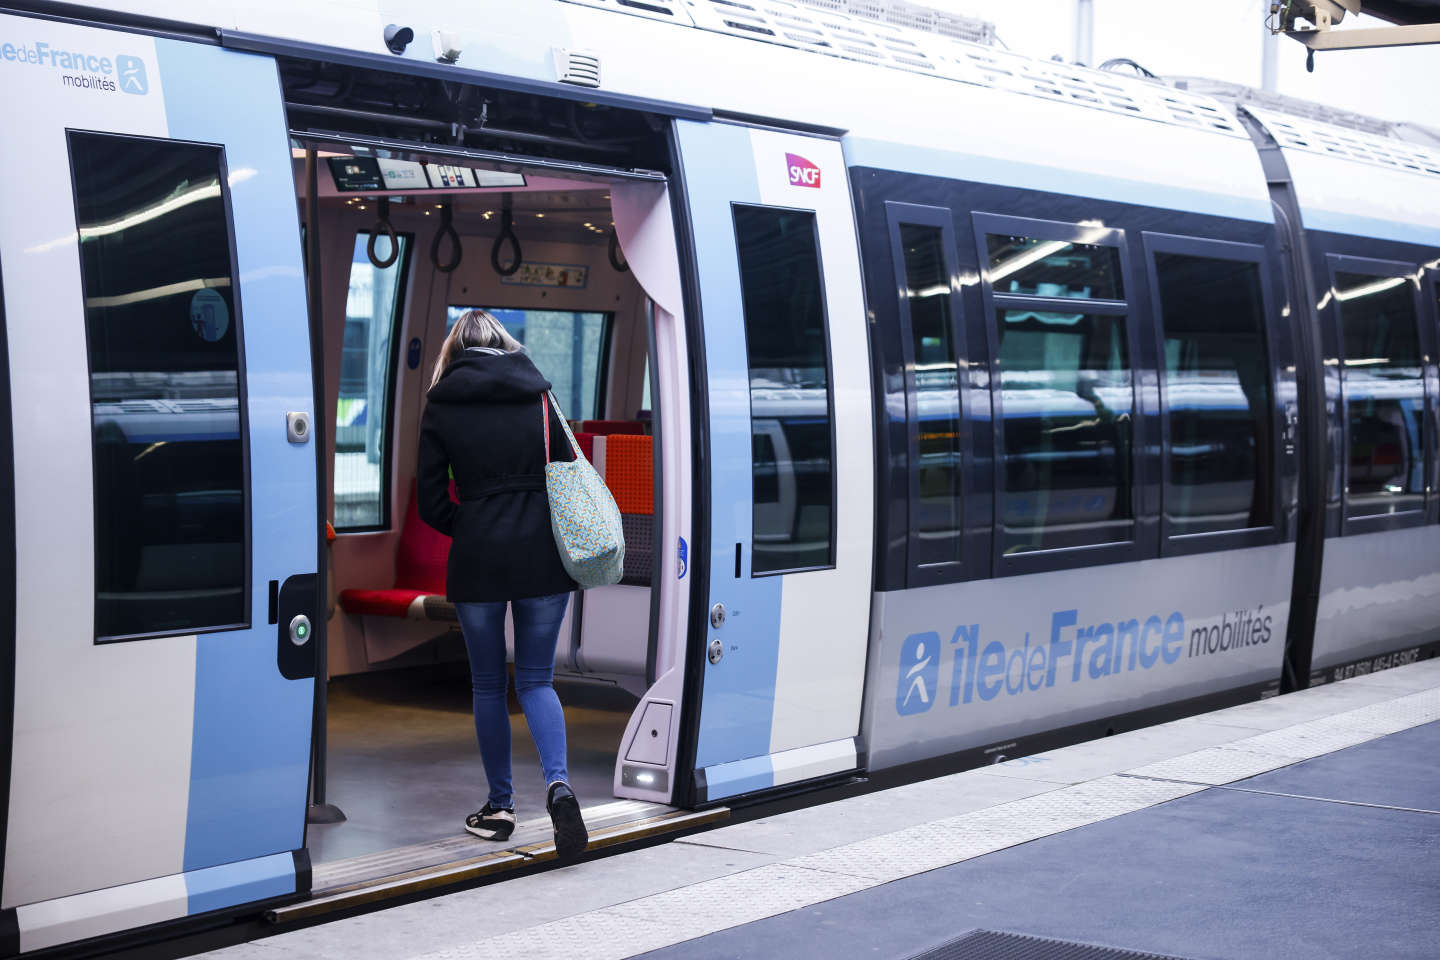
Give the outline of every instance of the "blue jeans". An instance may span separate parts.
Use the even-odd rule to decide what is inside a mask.
[[[570,594],[558,594],[510,601],[514,623],[515,690],[539,754],[546,784],[568,780],[564,712],[553,687],[553,664],[559,630]],[[506,602],[455,603],[465,640],[472,676],[473,706],[477,739],[489,786],[489,802],[492,807],[512,807],[511,734],[506,694],[507,690],[506,650],[504,626]]]

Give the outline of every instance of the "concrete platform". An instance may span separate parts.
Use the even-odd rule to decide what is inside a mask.
[[[975,929],[1000,930],[1185,958],[1434,958],[1440,953],[1440,662],[1433,660],[964,773],[729,826],[660,846],[268,938],[208,955],[225,960],[264,958],[561,958],[815,956],[913,957]]]

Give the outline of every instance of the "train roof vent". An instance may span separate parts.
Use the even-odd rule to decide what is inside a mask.
[[[568,2],[658,20],[674,22],[693,27],[693,21],[684,9],[682,0],[564,0]]]
[[[600,59],[597,52],[586,50],[578,50],[556,47],[554,51],[556,78],[561,82],[592,88],[601,86]]]
[[[1243,107],[1258,119],[1282,148],[1326,155],[1427,176],[1440,176],[1440,150],[1300,117],[1283,114],[1248,104]]]

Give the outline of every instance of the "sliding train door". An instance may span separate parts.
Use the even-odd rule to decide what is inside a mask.
[[[696,521],[708,527],[708,617],[695,765],[695,800],[712,801],[856,769],[873,563],[873,438],[867,338],[852,209],[839,142],[735,125],[678,122],[678,135],[698,267],[708,404],[708,515]]]
[[[25,94],[6,98],[0,110],[8,140],[0,161],[0,245],[13,428],[15,561],[13,734],[4,802],[3,928],[19,932],[0,952],[28,951],[302,892],[309,880],[303,850],[314,675],[309,618],[314,618],[317,520],[309,341],[289,151],[273,61],[209,46],[0,15],[5,46],[0,87]]]

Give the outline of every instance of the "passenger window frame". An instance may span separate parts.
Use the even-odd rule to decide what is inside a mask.
[[[1339,518],[1341,537],[1420,526],[1429,522],[1435,503],[1436,423],[1432,411],[1437,400],[1433,375],[1436,333],[1427,321],[1428,313],[1423,299],[1427,269],[1416,262],[1327,253],[1325,287],[1321,298],[1328,303],[1330,332],[1334,339],[1339,382],[1339,406],[1338,415],[1340,447],[1331,460],[1340,478]],[[1353,517],[1349,515],[1350,489],[1350,390],[1344,373],[1346,360],[1343,309],[1336,296],[1337,274],[1342,272],[1385,278],[1403,277],[1410,288],[1421,362],[1421,381],[1423,392],[1425,458],[1422,502],[1419,508],[1401,512]]]
[[[389,532],[395,527],[394,497],[392,488],[395,476],[396,436],[395,427],[399,394],[401,343],[404,339],[411,287],[410,282],[416,261],[414,256],[415,236],[412,232],[397,232],[396,237],[404,243],[398,260],[399,271],[391,327],[389,367],[384,426],[385,450],[381,462],[381,485],[378,498],[381,514],[379,524],[334,527],[336,537]],[[339,423],[330,423],[332,432],[330,474],[332,516],[334,511],[336,468],[335,458],[339,453],[338,445]],[[336,390],[337,420],[338,416],[339,386],[343,371],[344,327],[339,338],[342,357],[341,367],[337,371]],[[356,238],[370,237],[371,229],[356,230]],[[347,295],[349,279],[347,274]]]
[[[123,140],[212,149],[216,152],[219,197],[222,207],[227,249],[231,271],[232,324],[235,328],[237,413],[241,463],[243,544],[242,620],[227,623],[123,634],[101,634],[98,612],[98,583],[92,584],[92,645],[97,646],[178,637],[233,633],[252,629],[256,623],[253,606],[255,589],[254,496],[245,313],[227,145],[222,143],[124,133],[86,128],[65,127],[67,173],[70,181],[71,209],[78,233],[80,226],[80,191],[75,169],[74,134]],[[85,346],[87,405],[91,427],[90,446],[92,496],[91,511],[93,564],[99,555],[99,490],[98,464],[94,444],[94,359],[90,345],[90,325],[85,305],[88,295],[84,253],[80,243],[75,243]]]
[[[1147,353],[1140,333],[1143,320],[1125,229],[1097,223],[1055,221],[975,211],[971,214],[988,346],[989,389],[993,430],[992,564],[995,578],[1138,561],[1154,554],[1153,535],[1148,526],[1149,442],[1146,430],[1151,411],[1144,401]],[[999,361],[998,312],[1008,309],[1028,309],[1118,317],[1124,321],[1131,387],[1131,468],[1132,528],[1129,540],[1052,548],[1006,555],[1004,513],[1008,492],[1005,480],[1005,421]],[[1116,250],[1124,299],[1058,298],[995,292],[991,277],[987,234],[1021,235],[1036,239],[1112,247]]]
[[[950,208],[886,200],[886,226],[900,330],[906,401],[906,543],[905,584],[910,588],[958,582],[988,574],[989,541],[976,532],[987,523],[975,472],[974,428],[972,410],[977,404],[969,378],[970,365],[959,253],[954,214]],[[946,273],[950,283],[949,297],[953,358],[956,364],[958,483],[960,529],[956,532],[958,561],[939,563],[920,563],[919,534],[916,523],[919,497],[919,404],[912,317],[902,231],[905,226],[938,229]]]
[[[729,204],[731,239],[735,254],[737,289],[740,299],[741,327],[746,363],[746,405],[751,439],[748,563],[749,579],[754,580],[837,568],[839,548],[838,493],[838,438],[836,432],[835,380],[832,331],[818,209],[760,202],[733,202]],[[813,237],[825,355],[827,415],[830,446],[829,554],[827,563],[755,571],[755,517],[753,440],[754,432],[753,392],[750,379],[750,352],[743,311],[745,291],[743,266],[740,254],[741,238],[737,213],[741,208],[800,214],[810,218]]]
[[[1283,540],[1284,473],[1282,468],[1284,409],[1280,396],[1282,356],[1288,353],[1281,325],[1273,311],[1276,302],[1269,250],[1262,244],[1144,231],[1141,238],[1148,288],[1151,328],[1157,347],[1156,368],[1159,390],[1159,438],[1158,514],[1160,522],[1160,556],[1179,556],[1273,544]],[[1168,369],[1165,360],[1165,329],[1156,255],[1161,253],[1255,264],[1260,280],[1262,333],[1269,379],[1271,434],[1270,444],[1271,496],[1271,522],[1265,526],[1177,534],[1166,508],[1171,479]]]

